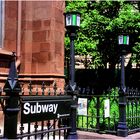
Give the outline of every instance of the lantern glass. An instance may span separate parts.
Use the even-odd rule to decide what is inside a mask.
[[[77,15],[77,26],[80,27],[80,15]]]
[[[119,35],[118,38],[118,44],[121,45],[129,45],[129,36],[127,35]]]
[[[66,15],[66,26],[71,26],[72,18],[71,20],[71,15]]]
[[[66,27],[72,26],[75,27],[80,27],[80,14],[76,12],[72,12],[70,13],[66,13],[65,16],[66,20],[65,18],[66,22],[64,23],[66,23]]]

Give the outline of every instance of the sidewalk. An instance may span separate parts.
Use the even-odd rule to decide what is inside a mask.
[[[120,137],[115,135],[107,134],[100,134],[92,132],[78,131],[77,130],[78,135],[78,139],[80,140],[81,139],[93,139],[91,140],[96,139],[106,139],[121,140],[131,140],[140,139],[140,132],[133,134],[129,135],[126,137]]]

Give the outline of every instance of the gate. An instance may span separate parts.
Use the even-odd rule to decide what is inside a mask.
[[[75,134],[76,136],[76,131],[74,127],[76,122],[74,122],[76,117],[76,113],[75,109],[76,105],[76,102],[71,95],[67,95],[67,91],[62,93],[61,89],[58,93],[56,85],[56,83],[53,88],[47,90],[46,87],[45,83],[43,81],[41,88],[38,88],[34,89],[31,82],[29,83],[28,90],[23,88],[24,86],[19,83],[18,81],[18,77],[16,71],[15,65],[15,61],[12,61],[8,78],[4,87],[3,90],[0,95],[0,103],[4,113],[4,133],[0,138],[9,139],[61,139],[72,138]]]

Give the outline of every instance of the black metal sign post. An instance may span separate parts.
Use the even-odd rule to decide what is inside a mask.
[[[4,116],[5,114],[4,121],[4,138],[9,139],[16,139],[17,135],[17,118],[19,110],[20,110],[18,106],[19,97],[19,93],[21,90],[20,86],[18,82],[16,69],[15,64],[15,56],[11,63],[10,70],[8,78],[4,87],[4,92],[6,92],[6,95],[10,97],[6,100],[6,103],[4,111]]]

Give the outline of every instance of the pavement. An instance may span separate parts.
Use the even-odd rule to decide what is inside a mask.
[[[78,135],[78,139],[80,140],[84,139],[82,140],[87,139],[99,139],[97,140],[101,139],[100,140],[104,139],[108,139],[111,140],[109,139],[118,140],[131,140],[140,139],[140,132],[138,132],[134,134],[129,135],[126,137],[120,137],[115,135],[107,134],[102,134],[91,132],[81,131],[77,131]]]

